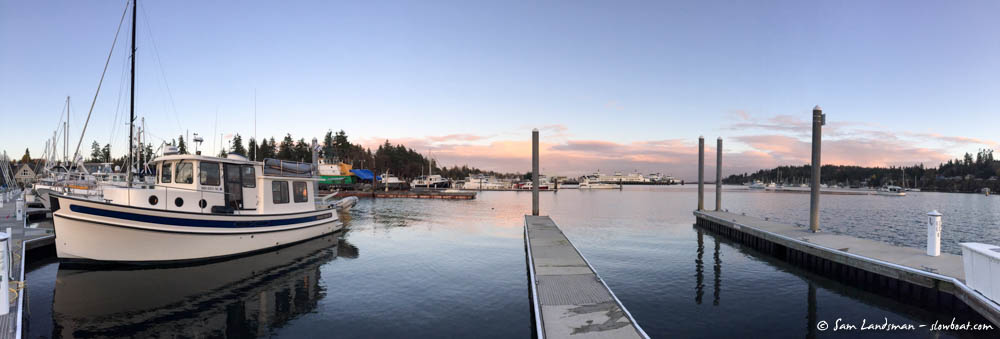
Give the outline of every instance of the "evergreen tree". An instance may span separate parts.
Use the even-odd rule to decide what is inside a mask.
[[[247,151],[244,147],[242,143],[242,139],[240,135],[236,134],[233,138],[232,142],[231,153],[236,154],[243,156],[247,156]]]
[[[101,147],[97,141],[94,141],[91,147],[92,149],[90,157],[89,162],[100,162],[102,158],[102,154]]]
[[[295,144],[293,152],[294,156],[293,160],[303,162],[311,162],[311,154],[310,145],[306,142],[304,138],[300,138]]]
[[[256,141],[252,136],[249,140],[248,145],[247,155],[249,160],[253,161],[257,160],[256,156],[257,156],[258,147]]]
[[[278,149],[277,158],[283,160],[294,160],[296,155],[294,148],[295,147],[294,142],[290,134],[286,134]]]
[[[183,135],[179,136],[177,146],[179,155],[180,154],[189,154],[187,148]]]
[[[101,157],[100,161],[104,163],[109,163],[112,161],[110,144],[105,144],[101,151]]]
[[[23,163],[26,163],[30,161],[31,159],[31,157],[30,152],[28,148],[26,148],[25,152],[21,159],[22,164]]]
[[[332,130],[328,130],[325,135],[323,139],[322,150],[324,159],[328,162],[332,162],[334,158],[337,158],[336,152],[336,148]]]

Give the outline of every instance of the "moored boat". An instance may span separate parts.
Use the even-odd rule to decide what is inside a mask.
[[[891,185],[887,185],[878,189],[877,193],[878,195],[895,196],[905,196],[906,194],[904,189],[898,186]]]
[[[153,160],[152,164],[157,169],[156,184],[149,187],[105,187],[102,201],[56,194],[50,196],[55,229],[57,234],[56,251],[60,259],[71,261],[105,261],[131,263],[154,263],[208,259],[247,253],[290,244],[331,233],[342,228],[334,208],[316,204],[313,192],[316,184],[315,167],[311,164],[290,162],[268,159],[263,163],[248,161],[238,156],[222,158],[193,155],[167,155]]]

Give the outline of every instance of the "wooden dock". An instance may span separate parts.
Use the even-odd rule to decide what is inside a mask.
[[[525,246],[535,332],[538,338],[649,338],[589,263],[548,216],[525,216]]]
[[[713,211],[694,211],[697,225],[793,264],[847,284],[895,297],[902,301],[936,309],[957,310],[971,309],[994,324],[1000,327],[1000,306],[965,285],[965,274],[961,256],[945,253],[938,256],[928,256],[923,248],[903,247],[866,239],[829,233],[813,233],[808,228],[779,223],[727,212]]]
[[[24,269],[27,251],[36,248],[53,245],[55,236],[50,223],[39,223],[40,227],[28,227],[28,215],[25,215],[24,220],[16,220],[16,203],[8,201],[0,209],[0,231],[5,232],[10,228],[11,277],[9,281],[9,294],[10,300],[9,313],[0,317],[0,339],[13,338],[21,338],[23,329],[24,299],[24,291],[30,285],[24,282]],[[44,215],[45,211],[33,210],[33,212]]]

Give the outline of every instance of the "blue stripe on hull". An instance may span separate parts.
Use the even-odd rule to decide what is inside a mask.
[[[283,219],[264,220],[242,221],[212,220],[165,217],[102,209],[77,205],[71,205],[69,210],[79,213],[106,217],[140,222],[173,226],[203,227],[216,228],[248,228],[282,226],[305,223],[320,220],[327,219],[332,217],[332,213],[303,217]]]

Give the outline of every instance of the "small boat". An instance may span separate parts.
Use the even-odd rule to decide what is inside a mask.
[[[560,189],[578,189],[580,188],[580,184],[578,181],[574,180],[564,180],[562,181],[557,183],[557,187]]]
[[[411,182],[410,186],[413,188],[450,188],[450,181],[446,179],[439,175],[429,175],[427,176],[419,176],[413,180]]]
[[[408,184],[404,181],[399,179],[399,178],[392,175],[386,172],[382,175],[382,179],[380,183],[384,187],[386,191],[391,190],[398,190],[405,189]]]
[[[902,187],[891,185],[887,185],[878,189],[877,193],[878,195],[895,196],[904,196],[907,194]]]
[[[764,183],[758,180],[757,180],[752,183],[749,184],[749,189],[765,189],[765,187],[766,187]]]

